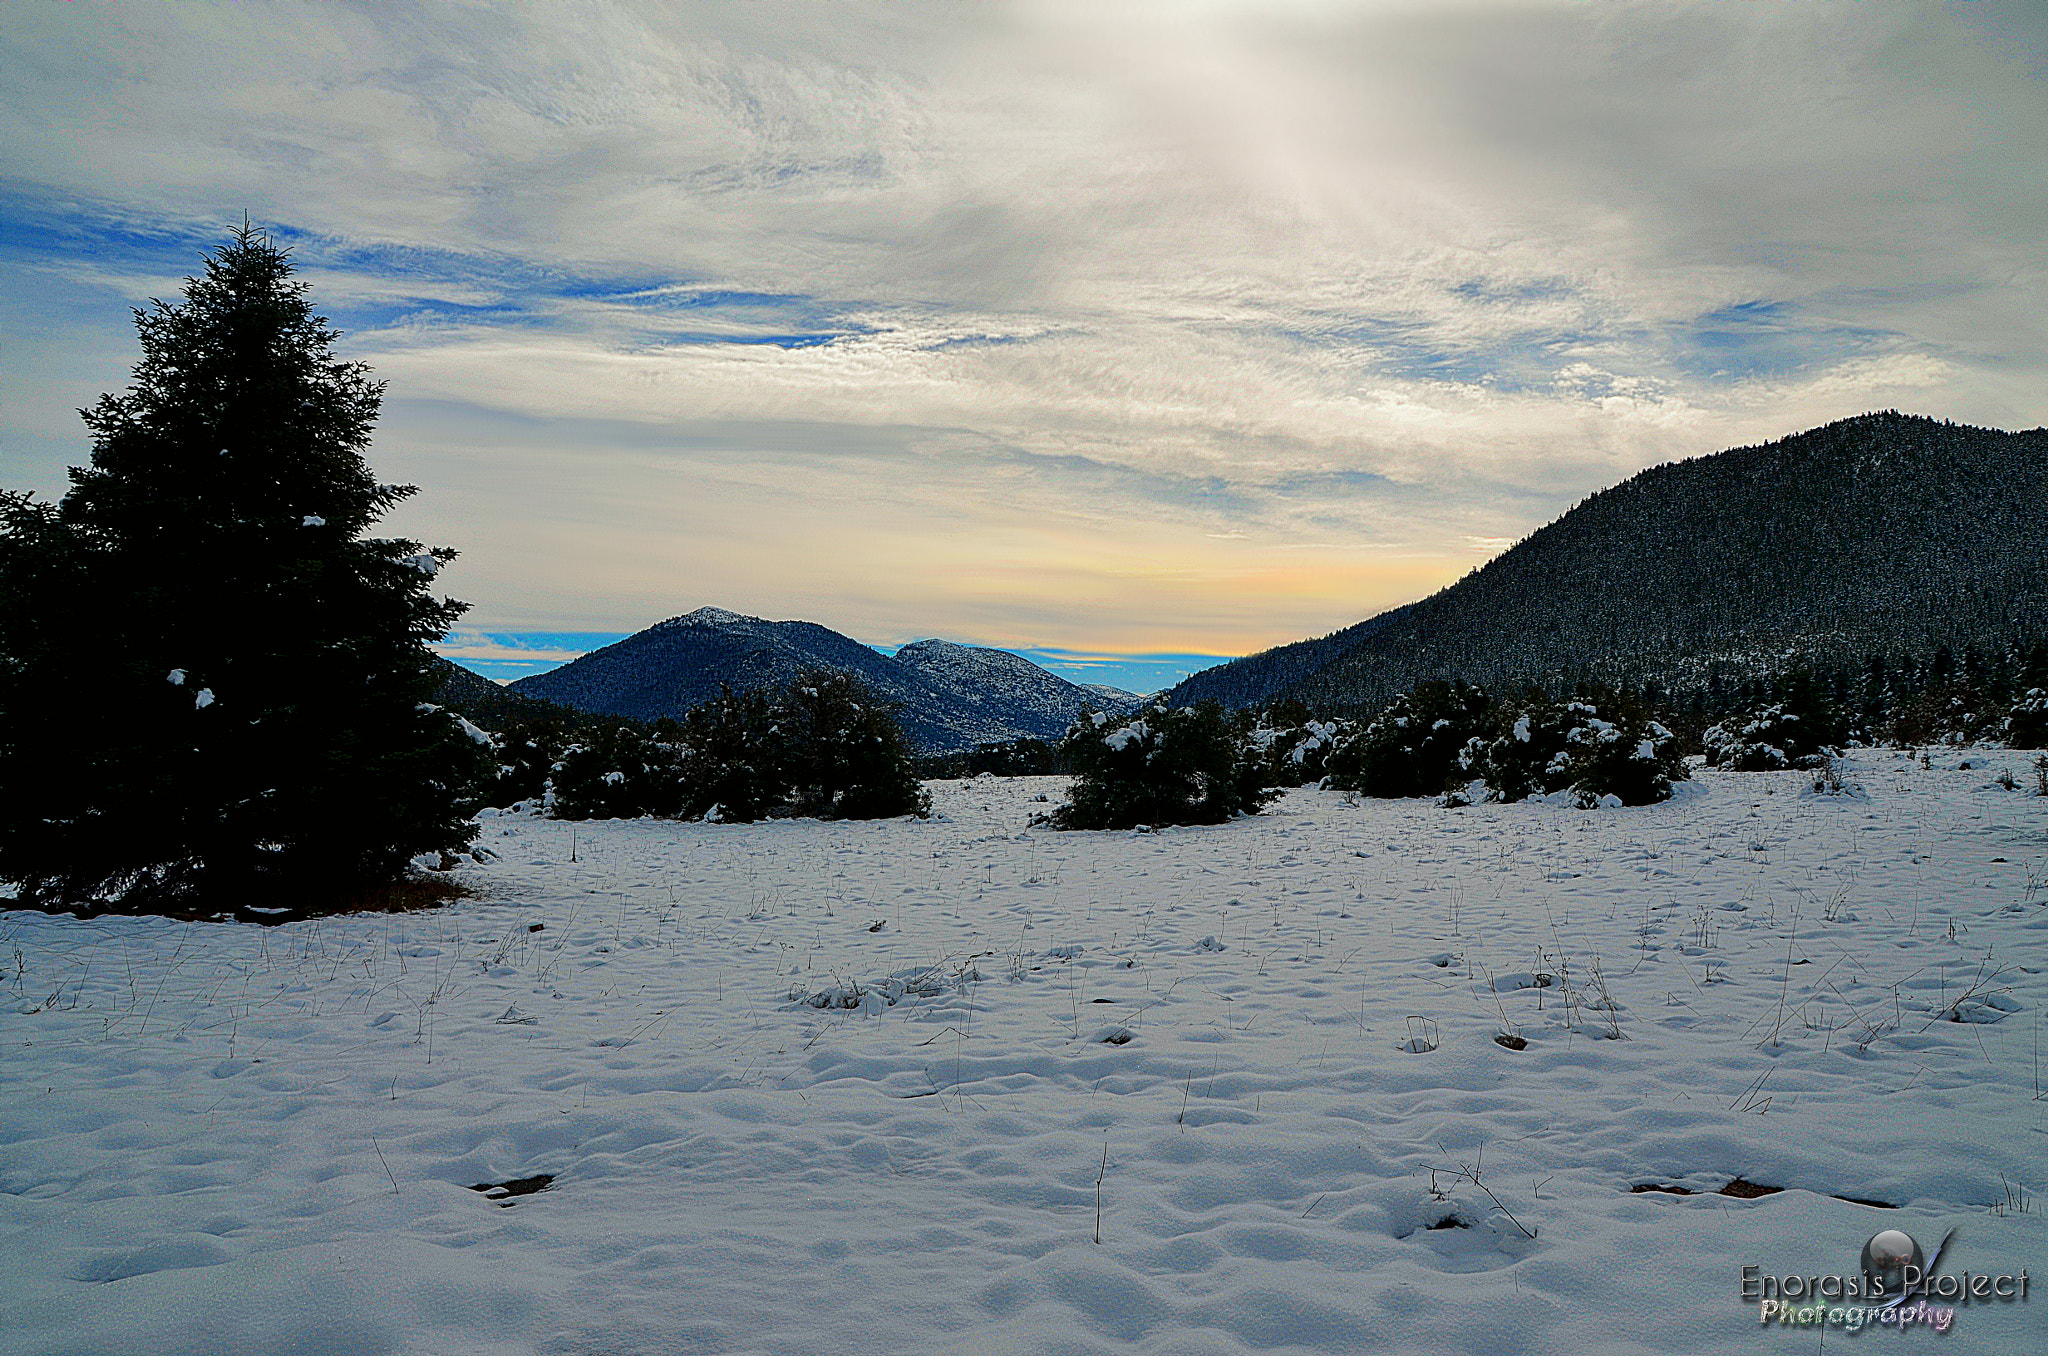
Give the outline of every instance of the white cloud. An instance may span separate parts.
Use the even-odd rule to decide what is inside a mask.
[[[903,3],[565,6],[533,4],[52,6],[23,11],[1,42],[0,129],[19,191],[44,208],[79,200],[120,221],[222,222],[242,210],[311,234],[302,253],[320,299],[363,316],[349,343],[393,384],[381,454],[429,489],[406,513],[466,548],[458,574],[488,624],[642,623],[690,599],[853,626],[1091,647],[1150,626],[1157,648],[1213,649],[1332,628],[1461,573],[1476,542],[1515,539],[1589,491],[1645,467],[1888,405],[2010,427],[2048,421],[2048,282],[2038,261],[2048,141],[2041,11],[2024,5],[1568,3]],[[162,266],[80,253],[47,261],[71,283],[132,297],[166,291]],[[30,398],[28,455],[48,460],[53,418]]]

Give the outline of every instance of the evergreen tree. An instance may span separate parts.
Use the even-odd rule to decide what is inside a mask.
[[[428,647],[464,609],[429,593],[435,573],[455,553],[364,534],[413,488],[377,484],[363,458],[383,393],[363,364],[335,360],[336,331],[312,309],[286,251],[246,225],[186,284],[183,301],[135,312],[143,355],[130,389],[83,413],[95,441],[90,465],[71,470],[72,489],[55,508],[12,498],[0,520],[0,742],[0,874],[30,904],[217,911],[239,903],[330,904],[401,876],[410,857],[467,844],[474,790],[489,768],[487,747],[427,699],[438,684]]]
[[[843,670],[809,670],[796,679],[772,708],[772,719],[784,782],[792,789],[791,802],[797,813],[825,818],[871,819],[929,812],[930,800],[914,770],[909,750],[891,707],[874,695],[858,677]]]
[[[1461,682],[1428,681],[1397,697],[1360,732],[1327,756],[1327,786],[1381,798],[1428,796],[1444,792],[1451,783],[1469,781],[1472,776],[1459,760],[1470,740],[1491,738],[1497,731],[1500,713],[1487,692]]]
[[[1047,817],[1059,829],[1125,829],[1141,826],[1219,823],[1237,814],[1255,814],[1280,792],[1265,788],[1263,760],[1246,733],[1232,728],[1219,702],[1205,701],[1193,707],[1173,707],[1160,703],[1120,722],[1097,711],[1073,722],[1059,749],[1076,774],[1066,800]]]
[[[683,817],[745,823],[757,820],[782,801],[786,787],[780,766],[779,739],[772,734],[768,698],[759,691],[736,693],[729,683],[723,685],[719,696],[690,711],[684,718]]]

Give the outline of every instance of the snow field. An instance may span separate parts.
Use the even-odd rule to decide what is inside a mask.
[[[1359,801],[1299,790],[1257,819],[1149,834],[1061,834],[1025,825],[1060,779],[936,783],[933,821],[722,825],[487,818],[475,900],[427,914],[334,918],[276,928],[0,914],[0,1351],[201,1353],[1194,1352],[1680,1352],[1820,1345],[1816,1330],[1763,1329],[1737,1289],[1742,1264],[1794,1275],[1850,1273],[1865,1237],[1892,1226],[1931,1244],[1956,1225],[1956,1268],[2013,1273],[2047,1256],[2037,1190],[2048,1115],[2038,1055],[2048,960],[2048,802],[2025,794],[2027,754],[1958,750],[1920,764],[1880,751],[1846,767],[1861,795],[1812,796],[1806,774],[1704,774],[1671,804],[1632,810]],[[1948,1332],[1827,1335],[1998,1354],[2030,1349],[2044,1326],[2030,1303],[1964,1307]],[[549,1189],[498,1203],[469,1188],[546,1173]],[[1783,1190],[1752,1200],[1716,1194],[1733,1178]]]

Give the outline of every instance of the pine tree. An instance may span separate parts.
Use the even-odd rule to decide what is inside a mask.
[[[82,412],[95,442],[89,466],[71,469],[72,489],[54,508],[14,496],[0,520],[0,698],[0,873],[29,904],[211,913],[248,903],[321,908],[402,876],[409,858],[466,844],[472,793],[489,767],[477,733],[426,701],[437,685],[428,647],[464,609],[429,592],[435,574],[455,553],[364,534],[414,488],[377,484],[364,459],[383,391],[363,364],[335,360],[338,333],[314,312],[286,251],[246,224],[187,281],[182,301],[135,312],[143,356],[130,389]]]
[[[1076,774],[1065,801],[1050,813],[1047,821],[1059,829],[1128,829],[1132,827],[1219,823],[1238,814],[1254,814],[1280,793],[1265,786],[1263,760],[1246,733],[1232,727],[1220,704],[1210,699],[1191,707],[1173,707],[1161,701],[1121,721],[1095,711],[1073,722],[1059,749]]]
[[[852,673],[814,668],[801,674],[773,705],[771,716],[780,766],[797,813],[825,818],[868,819],[929,813],[930,799],[916,775],[909,750],[891,709]]]
[[[782,801],[786,788],[779,737],[770,733],[772,724],[767,696],[759,691],[739,693],[727,682],[718,696],[689,712],[683,720],[682,816],[743,823],[756,821]]]

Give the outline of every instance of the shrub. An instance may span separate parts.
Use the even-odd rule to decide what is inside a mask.
[[[1608,699],[1613,719],[1604,718],[1595,702],[1583,699],[1560,704],[1532,698],[1508,714],[1505,731],[1490,740],[1473,740],[1463,751],[1462,768],[1485,783],[1487,799],[1508,802],[1569,791],[1587,808],[1612,795],[1624,805],[1652,804],[1670,798],[1672,782],[1687,776],[1676,736],[1641,710]]]
[[[1838,750],[1822,741],[1824,732],[1817,724],[1775,703],[1709,727],[1701,738],[1707,765],[1742,772],[1817,768]]]
[[[829,818],[866,819],[929,813],[930,801],[912,766],[910,753],[891,707],[876,697],[855,675],[837,670],[810,670],[794,681],[773,706],[771,731],[782,780],[789,789],[789,807],[794,813]]]
[[[2005,720],[2002,733],[2006,744],[2014,748],[2040,748],[2048,745],[2048,689],[2032,687],[2019,696]]]
[[[749,823],[764,816],[784,799],[785,785],[767,698],[761,692],[736,693],[728,683],[717,697],[688,713],[683,722],[681,779],[684,792],[679,812],[687,818]]]
[[[1363,728],[1328,753],[1326,786],[1380,798],[1438,795],[1453,783],[1469,779],[1463,758],[1471,741],[1491,738],[1500,720],[1494,701],[1483,690],[1464,683],[1432,682],[1421,683],[1412,692],[1400,695]]]
[[[1060,829],[1126,829],[1141,826],[1218,823],[1239,814],[1256,813],[1278,793],[1265,787],[1262,761],[1247,735],[1233,728],[1220,705],[1212,700],[1190,708],[1157,704],[1121,721],[1096,711],[1074,722],[1058,749],[1076,772],[1066,800],[1047,819]]]
[[[1250,733],[1252,744],[1261,751],[1267,783],[1282,788],[1318,783],[1328,774],[1330,756],[1337,748],[1358,733],[1357,723],[1340,719],[1318,720],[1301,710],[1297,720],[1285,720],[1295,712],[1268,711]]]
[[[551,766],[547,794],[550,812],[560,819],[635,818],[651,815],[672,816],[680,813],[685,799],[681,747],[675,740],[675,722],[662,722],[664,730],[621,719],[587,721]]]
[[[495,772],[485,798],[487,804],[503,807],[544,796],[554,767],[564,750],[574,743],[581,718],[564,708],[552,706],[505,721],[495,736]]]

